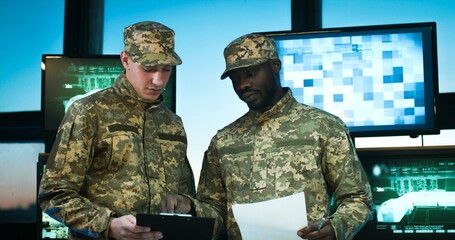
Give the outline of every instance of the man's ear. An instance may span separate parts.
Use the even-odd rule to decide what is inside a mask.
[[[129,57],[126,51],[124,50],[123,50],[120,55],[120,59],[122,64],[125,69],[125,70],[129,70],[130,69],[129,62]]]
[[[281,61],[279,59],[275,59],[271,61],[271,63],[272,69],[275,74],[279,74],[281,67]]]

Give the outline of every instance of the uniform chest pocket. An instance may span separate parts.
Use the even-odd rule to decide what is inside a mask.
[[[187,142],[186,138],[182,135],[173,135],[169,134],[159,133],[157,141],[160,146],[161,150],[162,157],[165,161],[165,165],[169,165],[172,167],[178,167],[185,162],[187,146]]]
[[[129,169],[134,170],[138,169],[139,159],[142,159],[142,140],[137,131],[132,131],[129,129],[118,129],[105,135],[100,141],[96,150],[92,166],[95,171],[98,170],[109,169],[118,171],[122,169],[127,170]]]
[[[252,156],[252,146],[244,146],[246,147],[228,148],[227,147],[219,149],[220,161],[222,165],[223,175],[226,184],[228,189],[235,189],[236,194],[248,193],[250,189],[251,160]]]
[[[275,148],[265,152],[267,158],[272,160],[268,166],[269,168],[270,174],[275,176],[276,186],[275,186],[278,191],[288,191],[293,192],[293,189],[302,189],[304,186],[308,179],[320,179],[321,172],[320,169],[321,157],[320,148],[314,145],[314,142],[307,142],[300,140],[291,140],[280,142],[275,144]],[[318,175],[317,178],[313,178],[314,174]]]

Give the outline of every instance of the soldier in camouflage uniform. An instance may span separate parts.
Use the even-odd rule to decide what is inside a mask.
[[[250,110],[246,114],[222,129],[213,137],[205,154],[196,198],[171,195],[161,202],[165,211],[191,211],[199,216],[216,217],[215,234],[220,235],[226,228],[231,240],[243,239],[233,214],[232,205],[257,202],[283,197],[301,192],[305,192],[308,226],[295,230],[296,234],[306,239],[352,239],[365,223],[372,218],[372,199],[370,186],[357,155],[345,124],[337,117],[315,108],[298,103],[293,97],[290,89],[281,87],[279,76],[281,63],[278,58],[274,40],[258,34],[247,34],[231,42],[224,50],[226,69],[220,78],[230,77],[235,91],[241,100],[247,104]],[[332,196],[336,199],[336,211],[329,213],[329,207]]]
[[[40,207],[49,215],[68,226],[70,230],[70,239],[162,239],[162,233],[153,231],[146,227],[136,226],[135,213],[160,213],[160,200],[167,195],[180,193],[194,196],[195,190],[193,174],[186,155],[187,139],[181,118],[165,107],[161,93],[169,79],[173,66],[181,64],[181,60],[174,50],[174,31],[158,22],[141,22],[124,28],[124,40],[125,48],[120,57],[126,72],[119,75],[113,86],[82,99],[71,105],[59,128],[55,144],[50,154],[46,171],[42,179],[39,191]]]

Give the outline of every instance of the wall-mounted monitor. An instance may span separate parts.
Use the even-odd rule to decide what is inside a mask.
[[[280,74],[282,85],[291,88],[296,99],[302,103],[317,107],[340,117],[348,125],[352,137],[373,136],[386,136],[434,134],[439,133],[437,116],[438,112],[438,79],[436,33],[436,24],[432,22],[420,23],[334,28],[303,32],[282,31],[262,33],[275,39],[282,66]]]
[[[71,56],[43,54],[42,59],[42,98],[43,128],[44,132],[56,132],[65,113],[69,105],[76,100],[108,87],[112,86],[119,74],[124,71],[119,55],[98,55],[73,57]],[[165,104],[168,108],[175,112],[175,86],[176,82],[175,67],[163,93]]]
[[[375,212],[374,219],[366,224],[358,239],[366,239],[374,235],[376,239],[430,239],[435,240],[446,239],[455,239],[455,146],[446,146],[444,147],[422,147],[357,149],[356,150],[370,182],[375,206]]]

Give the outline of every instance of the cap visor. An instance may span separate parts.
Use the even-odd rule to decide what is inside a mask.
[[[259,65],[267,61],[269,59],[259,59],[255,58],[257,59],[250,59],[240,60],[234,63],[230,64],[230,66],[226,68],[226,69],[223,73],[220,78],[222,80],[226,78],[228,76],[229,72],[236,69],[248,67],[255,66]]]
[[[179,65],[183,62],[182,61],[178,55],[174,52],[170,52],[172,53],[154,53],[144,54],[143,56],[139,57],[132,56],[132,60],[136,63],[142,66],[147,66],[168,65]]]

